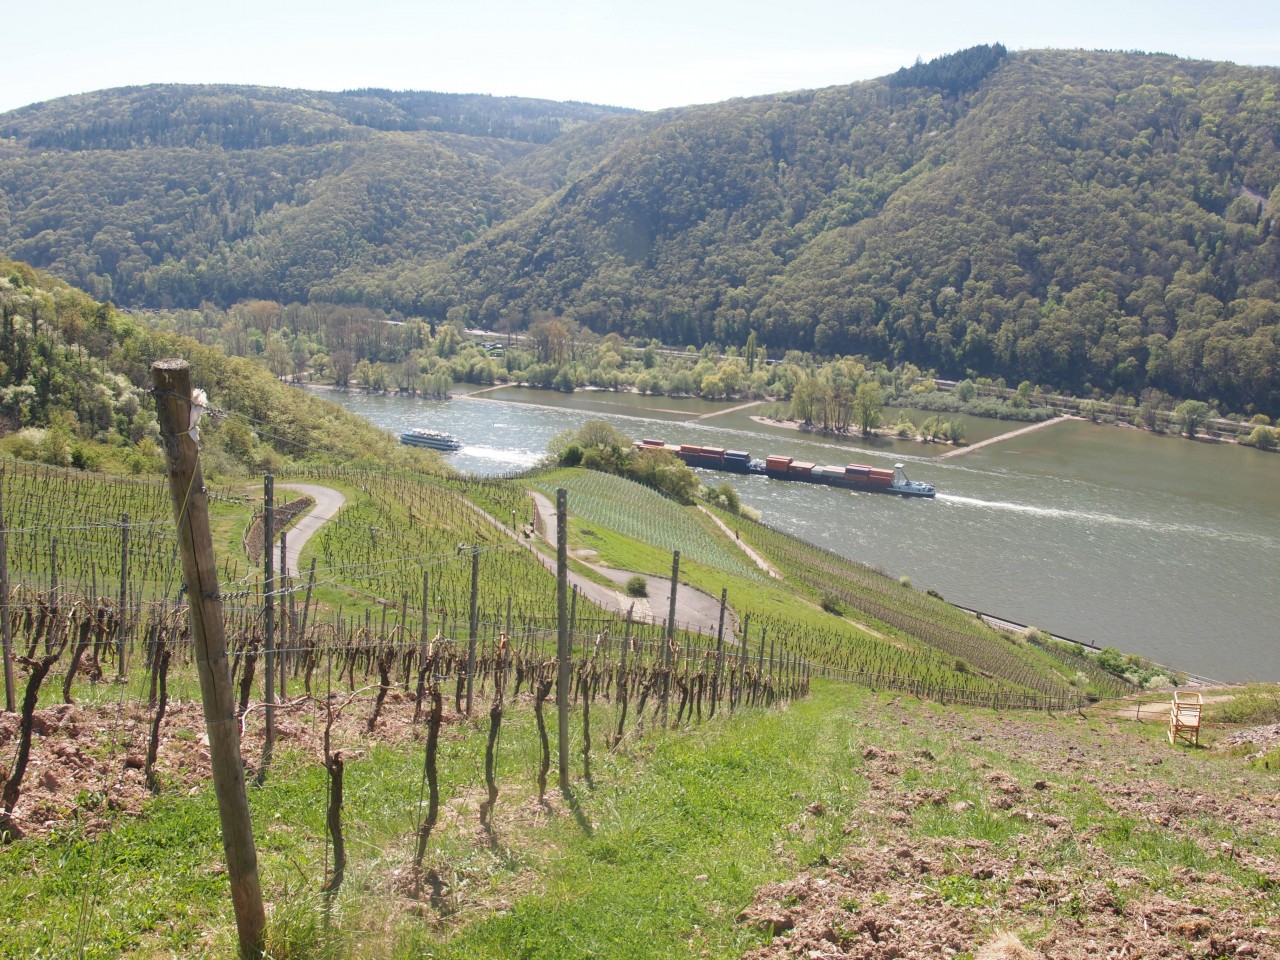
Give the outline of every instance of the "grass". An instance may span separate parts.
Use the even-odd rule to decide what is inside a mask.
[[[736,955],[752,937],[734,928],[733,917],[754,886],[839,843],[838,820],[829,821],[819,835],[793,843],[781,825],[797,813],[797,789],[838,809],[850,800],[836,788],[831,765],[847,752],[847,730],[829,718],[806,752],[794,751],[794,738],[824,714],[815,703],[798,703],[779,715],[754,710],[692,731],[656,734],[627,751],[598,757],[594,789],[575,784],[588,831],[566,810],[550,818],[519,815],[530,796],[537,751],[527,709],[503,727],[499,837],[494,847],[477,843],[473,828],[448,820],[428,860],[453,882],[461,932],[444,946],[435,926],[425,926],[387,896],[386,874],[408,864],[421,772],[420,747],[352,744],[345,813],[353,867],[332,912],[334,934],[348,944],[374,941],[391,956],[418,956],[429,944],[433,956],[593,956],[636,940],[635,929],[646,930],[638,956],[670,956],[697,925],[714,931],[715,955]],[[6,956],[47,956],[78,942],[85,926],[86,957],[227,954],[231,941],[216,810],[208,789],[192,797],[173,792],[150,804],[144,817],[122,818],[111,832],[92,843],[69,832],[0,849],[0,869],[7,878],[0,895],[0,934]],[[293,752],[280,755],[265,786],[249,788],[273,944],[299,938],[312,956],[322,930],[314,924],[325,853],[323,822],[324,775],[315,758]],[[473,825],[483,733],[465,724],[451,729],[441,748],[445,808]],[[474,913],[497,898],[511,902],[509,912],[473,920]],[[544,879],[529,889],[529,870]],[[778,844],[792,852],[779,862]],[[707,876],[709,864],[728,865]]]
[[[569,491],[569,510],[571,515],[589,524],[601,526],[619,534],[632,543],[649,547],[641,556],[650,568],[627,565],[628,561],[619,556],[617,566],[649,573],[661,573],[649,559],[649,551],[665,555],[668,570],[672,551],[679,550],[682,558],[736,575],[750,581],[760,581],[766,576],[721,536],[712,535],[694,519],[692,512],[642,485],[599,472],[579,469],[562,469],[538,476],[527,482],[552,497],[559,486]]]
[[[483,731],[466,723],[451,727],[442,745],[444,816],[427,859],[449,885],[444,914],[396,895],[395,875],[409,864],[421,773],[420,746],[350,742],[345,816],[351,860],[347,881],[328,914],[317,891],[324,874],[323,773],[314,756],[282,752],[265,786],[249,788],[263,884],[270,903],[271,956],[606,958],[735,957],[768,939],[765,932],[736,921],[759,887],[837,859],[845,848],[865,852],[950,843],[1007,866],[986,874],[949,858],[920,877],[920,885],[950,908],[998,909],[1020,876],[1084,877],[1104,864],[1128,872],[1122,897],[1182,896],[1196,876],[1216,871],[1255,918],[1280,908],[1280,893],[1257,858],[1280,857],[1280,843],[1266,824],[1229,822],[1210,806],[1176,830],[1115,803],[1117,797],[1157,801],[1169,791],[1212,795],[1218,805],[1243,791],[1267,791],[1269,779],[1227,758],[1146,743],[1105,720],[1021,715],[1015,722],[984,712],[905,702],[844,685],[819,684],[813,697],[776,712],[746,711],[686,731],[653,733],[614,754],[597,753],[592,787],[574,773],[574,801],[542,812],[530,803],[536,753],[527,708],[514,710],[503,730],[498,825],[492,842],[475,825]],[[83,940],[85,957],[231,956],[232,933],[214,803],[207,789],[192,796],[171,789],[138,818],[120,817],[112,832],[91,842],[73,831],[0,849],[0,954],[13,957],[63,955]],[[1114,756],[1161,756],[1135,796]],[[1086,902],[1044,900],[1025,922],[1048,924],[1086,910]],[[1104,761],[1071,771],[1060,763],[1065,743],[1081,744]],[[1011,785],[1014,808],[1001,808],[995,783]],[[1225,857],[1219,845],[1226,841],[1249,856]],[[904,798],[931,794],[945,799],[904,805]]]

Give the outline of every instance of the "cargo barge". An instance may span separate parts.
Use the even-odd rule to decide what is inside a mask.
[[[932,498],[936,495],[935,485],[907,479],[903,463],[896,464],[893,470],[858,464],[843,466],[823,466],[782,455],[768,455],[764,460],[754,459],[748,451],[684,444],[676,445],[653,439],[645,439],[635,444],[638,449],[659,449],[671,453],[690,466],[743,474],[762,474],[776,479],[823,484],[839,487],[896,494],[901,496]]]

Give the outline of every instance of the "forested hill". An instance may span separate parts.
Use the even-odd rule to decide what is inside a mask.
[[[258,87],[154,85],[63,98],[0,115],[0,251],[54,272],[99,298],[130,306],[225,304],[252,297],[304,302],[314,295],[351,299],[369,273],[391,264],[417,264],[437,258],[542,199],[547,190],[527,187],[502,172],[507,163],[581,125],[632,111],[581,104],[486,96],[364,90],[337,94]]]
[[[228,88],[144,88],[54,101],[0,119],[0,230],[6,253],[48,267],[103,297],[134,305],[225,304],[241,298],[358,300],[431,317],[522,324],[548,312],[566,312],[589,326],[678,343],[743,343],[752,329],[768,347],[862,353],[936,369],[1135,395],[1147,387],[1215,400],[1231,410],[1280,412],[1280,242],[1272,228],[1280,193],[1280,71],[1131,53],[1008,52],[998,46],[975,48],[866,83],[643,115],[575,105],[477,98],[431,102],[375,91],[338,95]]]

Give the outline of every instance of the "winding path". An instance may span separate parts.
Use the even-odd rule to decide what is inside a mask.
[[[345,503],[345,496],[334,489],[314,484],[292,483],[279,485],[302,493],[315,499],[315,506],[307,513],[300,517],[288,533],[286,540],[286,571],[289,576],[299,577],[299,557],[307,541],[328,521],[334,517]]]
[[[644,598],[630,598],[620,589],[612,590],[570,570],[570,581],[586,596],[599,606],[623,613],[633,606],[636,619],[665,625],[670,607],[670,582],[668,578],[642,574],[648,585],[648,596]],[[719,600],[686,584],[681,584],[676,595],[676,622],[687,628],[713,635],[717,632],[719,620]],[[543,522],[547,542],[555,545],[557,536],[556,512],[554,504],[546,496],[535,491],[529,491]],[[622,587],[636,573],[592,564],[577,556],[577,560]],[[738,630],[738,618],[730,607],[726,612],[726,643],[732,643],[732,634]],[[545,566],[554,571],[555,561],[535,551]]]
[[[774,579],[782,579],[781,575],[777,569],[746,543],[717,516],[699,503],[698,509],[708,516],[726,535],[732,537],[735,544],[744,553],[762,570]]]
[[[632,598],[625,595],[621,588],[635,573],[590,564],[577,557],[594,571],[618,584],[619,589],[612,589],[574,571],[569,572],[570,583],[585,597],[598,606],[625,614],[632,607],[637,620],[665,624],[670,606],[670,582],[665,578],[640,574],[648,581],[649,593],[648,598]],[[308,540],[328,521],[336,515],[345,503],[344,495],[329,487],[305,483],[279,484],[315,499],[314,507],[298,519],[288,533],[286,548],[286,568],[289,576],[298,577],[300,554]],[[714,635],[717,631],[719,619],[719,600],[683,583],[677,593],[676,620],[687,628]],[[538,551],[533,544],[517,536],[509,527],[468,501],[464,501],[490,522],[493,526],[527,547],[550,572],[555,572],[555,561]],[[548,543],[556,543],[556,515],[554,505],[543,494],[531,493],[542,517]],[[738,627],[737,616],[730,609],[726,611],[727,643]]]

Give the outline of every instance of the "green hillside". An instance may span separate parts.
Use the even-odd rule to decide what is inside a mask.
[[[1076,694],[1122,695],[1125,686],[1068,651],[1005,637],[931,595],[727,512],[730,534],[704,512],[605,474],[561,470],[514,481],[465,478],[246,361],[162,331],[24,265],[0,259],[0,445],[0,491],[4,509],[5,637],[22,708],[0,711],[0,939],[2,956],[236,956],[231,875],[211,774],[214,730],[235,730],[249,820],[265,914],[264,957],[554,957],[559,958],[1029,956],[1271,957],[1279,953],[1280,849],[1275,830],[1276,690],[1260,685],[1210,704],[1198,747],[1165,742],[1168,704],[1110,701],[1086,707]],[[161,473],[146,372],[155,357],[185,355],[215,408],[201,426],[219,599],[238,704],[203,705],[195,671],[209,647],[190,631],[176,561],[173,504]],[[703,636],[630,621],[576,601],[572,634],[555,621],[555,580],[519,531],[534,513],[523,486],[569,487],[576,549],[591,545],[600,561],[661,574],[674,546],[688,553],[682,579],[710,594],[726,590],[745,627],[721,647]],[[288,486],[326,485],[347,498],[301,552],[312,577],[278,587],[274,635],[246,535],[260,502],[246,478],[269,468]],[[554,742],[562,781],[547,790]],[[547,699],[563,667],[563,707]],[[752,561],[742,545],[758,549],[775,573]]]
[[[151,386],[150,363],[163,357],[182,356],[191,364],[193,384],[205,389],[217,413],[201,424],[206,476],[216,480],[279,469],[298,459],[412,465],[435,472],[448,472],[436,454],[404,448],[391,435],[306,391],[288,388],[257,364],[152,327],[26,265],[0,258],[0,452],[58,466],[157,475],[162,465],[154,406],[146,395]]]

